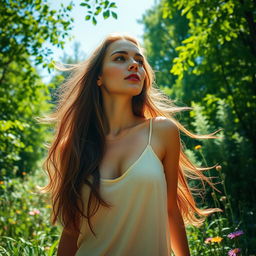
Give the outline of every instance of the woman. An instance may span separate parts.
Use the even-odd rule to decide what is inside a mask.
[[[179,135],[179,129],[194,138],[216,138],[213,134],[205,135],[195,135],[186,130],[172,115],[176,112],[192,108],[187,107],[177,107],[158,89],[153,86],[154,74],[146,59],[138,42],[130,36],[112,34],[101,43],[88,60],[72,67],[76,71],[62,87],[57,108],[47,121],[56,123],[56,132],[46,160],[43,166],[49,174],[50,182],[43,190],[51,192],[53,206],[52,223],[59,221],[63,227],[57,255],[83,255],[98,256],[102,255],[121,256],[131,255],[136,256],[167,256],[173,251],[176,256],[190,255],[184,223],[200,226],[209,214],[221,210],[217,208],[203,209],[197,208],[186,179],[196,177],[208,182],[215,190],[214,185],[199,171],[211,169],[195,167],[184,154]],[[195,213],[202,218],[195,218]]]

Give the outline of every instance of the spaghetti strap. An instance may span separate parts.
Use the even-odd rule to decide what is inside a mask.
[[[151,138],[152,130],[152,118],[150,118],[149,132],[148,146],[149,145],[150,145]]]

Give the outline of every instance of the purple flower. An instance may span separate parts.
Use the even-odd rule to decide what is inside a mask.
[[[239,248],[234,248],[236,249],[231,249],[228,253],[229,256],[238,256],[238,253],[242,250]]]
[[[230,239],[232,239],[241,235],[245,233],[241,230],[239,230],[234,232],[233,232],[227,235]]]

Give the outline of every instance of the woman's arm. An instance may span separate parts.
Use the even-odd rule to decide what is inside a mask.
[[[186,232],[183,220],[177,205],[168,215],[169,217],[169,225],[171,233],[171,247],[173,251],[176,256],[189,256],[190,254],[186,233]]]
[[[167,183],[168,207],[168,211],[170,234],[171,246],[175,256],[190,256],[187,238],[183,220],[178,207],[177,202],[177,195],[178,173],[179,164],[180,148],[180,139],[179,130],[175,124],[171,120],[167,119],[163,119],[161,122],[161,134],[162,140],[165,145],[165,154],[163,160],[166,181]]]
[[[78,248],[77,247],[77,241],[79,234],[78,232],[69,232],[65,229],[63,229],[59,244],[58,250],[57,252],[57,256],[74,256]]]

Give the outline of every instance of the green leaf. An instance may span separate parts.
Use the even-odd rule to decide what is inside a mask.
[[[193,42],[191,41],[195,40],[195,36],[190,36],[190,37],[182,41],[182,43],[187,44],[185,43]]]
[[[116,3],[112,2],[109,7],[110,8],[117,8]]]
[[[72,5],[68,5],[67,8],[67,10],[71,11],[72,9]]]
[[[104,4],[104,9],[106,9],[108,7],[109,3],[109,1],[105,1]]]
[[[104,12],[103,11],[103,15],[104,19],[107,19],[109,17],[110,13],[110,11],[108,10]]]
[[[194,62],[188,59],[188,64],[191,66],[195,66]]]
[[[80,6],[86,6],[87,8],[91,8],[91,6],[89,4],[85,3],[80,3]]]
[[[111,14],[113,18],[117,19],[117,14],[115,12],[111,11]]]
[[[91,16],[90,15],[86,15],[85,18],[85,20],[90,20]]]
[[[95,8],[97,9],[95,13],[94,14],[94,15],[98,15],[102,10],[102,8],[100,7]]]
[[[93,17],[92,20],[93,25],[96,25],[97,23],[97,21],[95,17]]]

